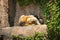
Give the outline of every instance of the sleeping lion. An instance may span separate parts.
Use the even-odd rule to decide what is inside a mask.
[[[18,22],[20,26],[24,26],[35,25],[40,25],[39,20],[35,17],[32,15],[21,15],[19,18]]]

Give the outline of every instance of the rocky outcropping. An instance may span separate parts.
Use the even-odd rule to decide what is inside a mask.
[[[8,19],[8,13],[7,15],[8,9],[8,0],[0,0],[0,29],[1,27],[5,27],[9,26]]]
[[[33,25],[31,26],[22,26],[24,27],[18,26],[10,27],[2,28],[2,35],[4,35],[10,37],[13,35],[20,36],[18,35],[22,36],[20,35],[27,36],[32,36],[37,32],[43,32],[47,34],[47,29],[46,31],[47,27],[46,25]]]

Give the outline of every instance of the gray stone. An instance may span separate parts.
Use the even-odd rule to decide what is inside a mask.
[[[47,34],[47,29],[46,31],[47,27],[46,25],[33,25],[31,26],[25,26],[21,27],[23,26],[18,26],[10,27],[2,28],[2,31],[3,35],[8,36],[12,37],[11,36],[13,35],[20,36],[18,35],[22,36],[20,35],[27,36],[32,36],[37,32],[43,32]]]
[[[8,10],[7,12],[8,8],[8,0],[0,0],[0,28],[9,26],[8,19],[8,12],[7,14]]]

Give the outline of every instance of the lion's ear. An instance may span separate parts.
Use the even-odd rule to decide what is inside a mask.
[[[19,17],[22,18],[26,15],[22,15],[22,16]]]
[[[22,21],[25,15],[23,15],[19,17],[18,22]]]

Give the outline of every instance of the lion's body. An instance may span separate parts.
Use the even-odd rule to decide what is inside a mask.
[[[19,17],[19,22],[18,20],[19,24],[22,22],[25,24],[22,26],[34,25],[40,25],[40,24],[37,18],[32,15],[23,15]]]

